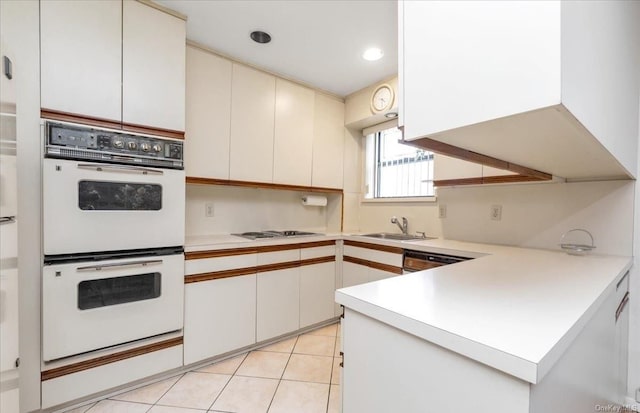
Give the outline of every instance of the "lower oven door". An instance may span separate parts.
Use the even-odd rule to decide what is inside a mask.
[[[43,268],[42,300],[43,334],[43,360],[48,361],[182,329],[183,323],[184,254],[48,265]]]
[[[150,248],[184,245],[185,183],[184,171],[175,170],[52,159],[46,158],[43,163],[43,229],[44,255],[51,255]]]

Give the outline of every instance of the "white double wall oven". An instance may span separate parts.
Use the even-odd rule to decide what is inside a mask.
[[[183,167],[182,140],[54,121],[42,120],[42,135],[44,146],[43,169],[43,237],[44,257],[42,290],[43,360],[47,362],[181,330],[183,323],[185,174]]]

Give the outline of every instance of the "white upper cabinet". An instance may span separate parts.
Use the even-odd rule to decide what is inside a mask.
[[[312,149],[314,134],[314,117],[315,91],[278,78],[276,82],[275,115],[275,125],[273,159],[273,183],[311,186],[311,179]]]
[[[123,59],[122,77],[123,89],[123,123],[148,126],[177,131],[185,131],[185,70],[186,26],[185,21],[162,11],[133,0],[125,0],[123,4],[122,51]]]
[[[344,103],[321,93],[315,93],[314,125],[312,175],[312,185],[316,187],[337,188],[343,188],[343,172],[345,128],[344,127],[345,107]]]
[[[186,107],[185,167],[187,176],[221,179],[229,179],[229,160],[232,62],[192,46],[187,46]]]
[[[238,64],[233,63],[231,129],[230,158],[230,179],[235,180],[263,182],[269,183],[273,181],[274,116],[275,106],[275,77],[260,71]]]
[[[46,109],[110,120],[119,122],[121,118],[121,70],[122,2],[118,0],[90,1],[44,1],[40,3],[41,23],[41,108]]]
[[[636,176],[638,135],[638,93],[640,83],[640,2],[611,1],[607,2],[579,1],[518,1],[430,2],[399,1],[399,121],[407,141],[426,137],[459,147],[562,177],[580,179]]]

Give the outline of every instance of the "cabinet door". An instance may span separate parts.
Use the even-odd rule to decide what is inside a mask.
[[[121,73],[122,3],[118,0],[105,0],[103,1],[44,1],[40,3],[41,67],[41,108],[121,122]]]
[[[256,275],[240,276],[187,284],[185,288],[184,358],[185,365],[209,358],[235,349],[250,345],[256,342],[255,330],[256,324]]]
[[[185,131],[185,68],[186,28],[185,21],[162,11],[133,0],[124,0],[123,6],[122,49],[122,87],[123,91],[122,106],[123,123],[179,131]]]
[[[258,273],[257,286],[257,341],[259,342],[297,330],[299,325],[299,267]]]
[[[186,129],[185,152],[185,167],[187,176],[224,179],[229,179],[229,154],[231,103],[231,84],[232,62],[197,48],[189,46],[186,52],[187,59],[186,92]]]
[[[315,98],[312,176],[312,185],[318,187],[343,188],[343,165],[345,132],[344,123],[344,103],[317,92]]]
[[[369,267],[345,261],[343,263],[343,287],[348,287],[361,284],[366,283],[370,281],[369,276]]]
[[[399,1],[399,37],[401,41],[399,53],[399,76],[402,89],[399,108],[401,113],[400,125],[404,127],[404,138],[409,140],[485,121],[553,105],[560,103],[560,45],[560,2],[523,2],[485,1],[465,2]]]
[[[335,262],[324,263],[304,266],[300,267],[300,328],[308,326],[334,317],[335,267]]]
[[[233,64],[231,128],[230,157],[230,179],[247,181],[272,182],[273,178],[274,113],[275,107],[275,77],[239,64]]]
[[[275,116],[273,182],[277,183],[310,186],[311,182],[312,148],[314,127],[314,109],[315,91],[278,78],[276,84]]]

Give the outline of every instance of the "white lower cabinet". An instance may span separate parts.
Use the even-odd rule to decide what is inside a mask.
[[[187,284],[185,290],[184,360],[186,365],[256,343],[256,274],[240,276],[225,278]]]
[[[306,327],[334,317],[334,302],[336,265],[334,261],[304,266],[300,266],[300,328]]]
[[[351,262],[343,261],[343,283],[342,287],[348,287],[365,283],[369,282],[369,267],[364,265],[356,264]]]
[[[258,342],[266,340],[297,330],[299,326],[299,316],[300,312],[299,299],[299,267],[290,268],[258,273],[257,278],[257,324],[256,333]]]

